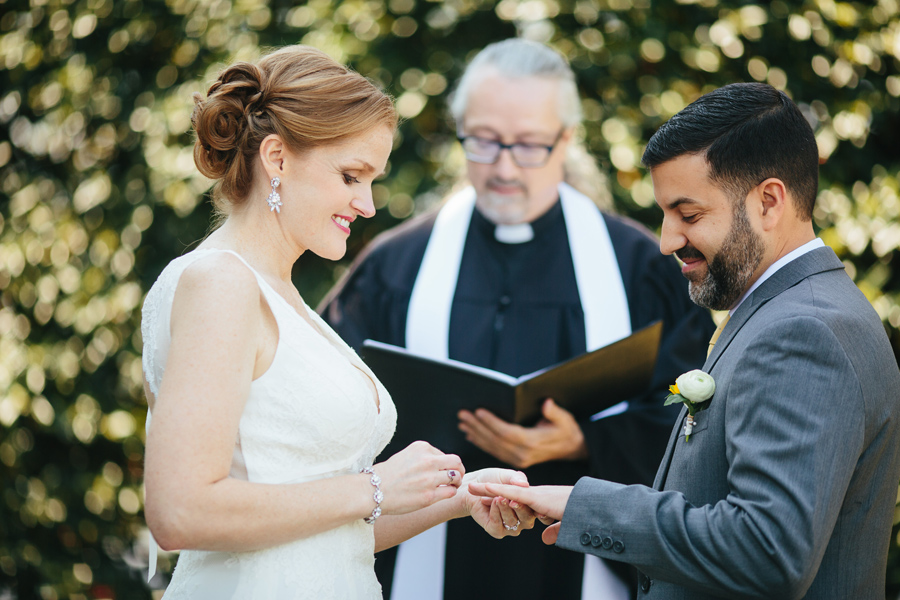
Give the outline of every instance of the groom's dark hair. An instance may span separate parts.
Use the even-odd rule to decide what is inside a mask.
[[[642,157],[643,164],[650,169],[683,155],[704,153],[710,168],[710,177],[741,203],[751,189],[769,177],[780,179],[795,199],[800,217],[805,220],[811,219],[818,188],[818,151],[812,128],[799,109],[787,95],[769,85],[760,83],[738,83],[725,86],[702,96],[675,115],[652,136]]]

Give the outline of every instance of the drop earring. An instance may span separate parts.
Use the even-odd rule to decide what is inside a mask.
[[[271,180],[272,190],[266,200],[270,210],[280,214],[280,209],[283,204],[280,195],[277,190],[280,184],[280,177],[276,177]]]

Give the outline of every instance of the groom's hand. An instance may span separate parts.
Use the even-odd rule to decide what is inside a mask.
[[[471,483],[468,487],[468,493],[473,495],[496,499],[503,498],[521,505],[528,506],[545,524],[549,518],[558,522],[563,518],[566,505],[572,490],[572,486],[547,486],[523,487],[491,483]],[[543,541],[548,544],[555,543],[559,529],[559,523],[555,523],[546,529],[542,535]]]
[[[474,484],[497,483],[515,487],[525,487],[529,485],[526,477],[522,472],[499,468],[487,468],[467,474],[459,491],[464,492],[466,512],[493,537],[498,538],[509,536],[516,536],[524,530],[534,528],[535,514],[527,506],[499,497],[493,499],[468,493],[469,486]]]
[[[466,434],[466,439],[501,461],[520,469],[552,460],[579,460],[588,458],[583,432],[572,414],[559,406],[552,399],[547,399],[542,406],[542,419],[534,427],[525,427],[504,421],[486,409],[478,409],[474,413],[463,410],[458,413],[459,429]]]

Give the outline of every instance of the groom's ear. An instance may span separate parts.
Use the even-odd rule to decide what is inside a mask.
[[[794,209],[788,206],[789,202],[789,196],[785,184],[779,178],[768,178],[751,190],[747,199],[747,209],[749,213],[754,215],[761,228],[765,232],[773,231],[781,224],[786,215],[786,211]]]

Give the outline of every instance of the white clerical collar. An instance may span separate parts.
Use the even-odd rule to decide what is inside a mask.
[[[507,244],[519,244],[531,241],[534,237],[534,230],[530,223],[521,223],[519,224],[500,224],[495,227],[494,236],[497,241]]]
[[[815,239],[799,247],[782,257],[771,265],[749,289],[745,292],[734,306],[729,311],[729,315],[733,315],[746,298],[763,283],[780,269],[789,263],[803,255],[818,248],[826,246],[820,238]]]

